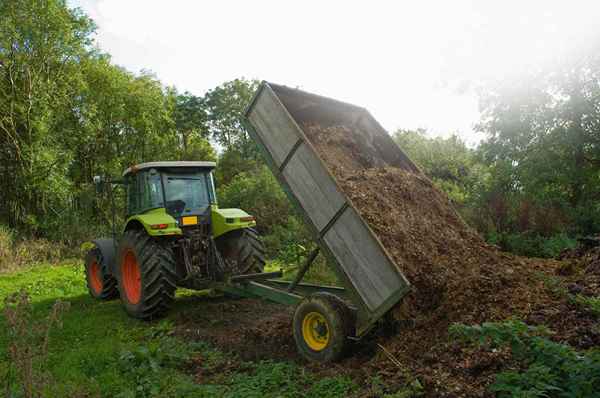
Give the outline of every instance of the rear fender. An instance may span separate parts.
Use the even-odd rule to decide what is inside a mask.
[[[126,223],[125,230],[136,229],[141,225],[148,235],[153,236],[165,236],[182,235],[182,230],[178,227],[177,222],[172,216],[168,214],[164,208],[157,208],[144,213],[131,216]]]
[[[111,238],[102,238],[91,241],[100,252],[102,272],[114,276],[116,272],[116,241]]]
[[[232,231],[246,228],[255,227],[256,225],[254,218],[244,211],[240,209],[221,209],[217,206],[213,204],[211,207],[211,220],[213,236],[215,238]]]

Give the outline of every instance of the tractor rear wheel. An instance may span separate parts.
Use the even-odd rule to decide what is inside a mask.
[[[144,231],[136,230],[130,230],[125,232],[118,251],[118,285],[122,301],[128,314],[134,317],[142,319],[150,319],[157,318],[165,314],[171,306],[175,294],[177,277],[175,259],[172,249],[163,242],[149,236]]]
[[[85,259],[85,270],[88,289],[91,296],[97,299],[108,300],[118,297],[119,293],[117,287],[117,281],[108,271],[107,264],[104,263],[104,259],[99,248],[96,247],[88,252]]]
[[[229,272],[236,275],[259,273],[263,272],[265,264],[264,256],[265,250],[257,231],[252,228],[244,228],[244,229],[233,231],[223,236],[218,238],[217,243],[218,248],[228,267]]]

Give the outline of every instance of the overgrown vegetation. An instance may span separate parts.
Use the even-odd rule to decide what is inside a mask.
[[[255,363],[243,362],[230,353],[225,354],[205,343],[184,340],[174,335],[174,323],[172,319],[187,304],[179,302],[170,319],[150,323],[141,323],[128,317],[120,307],[119,301],[97,302],[88,295],[83,278],[83,270],[80,264],[52,266],[46,264],[5,275],[0,279],[0,297],[8,297],[2,309],[5,316],[0,318],[0,388],[9,396],[37,396],[54,397],[77,396],[144,397],[246,397],[250,396],[283,397],[343,397],[356,389],[355,383],[344,377],[316,378],[293,363],[265,361]]]
[[[453,325],[451,331],[457,339],[493,350],[508,348],[515,363],[513,367],[498,374],[490,389],[501,397],[593,397],[600,389],[600,351],[596,349],[580,352],[567,345],[554,342],[548,339],[550,331],[542,327],[533,327],[519,321],[510,321],[503,323],[487,323],[473,326]]]

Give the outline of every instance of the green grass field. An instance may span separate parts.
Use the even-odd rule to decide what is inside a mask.
[[[232,355],[223,353],[204,342],[184,341],[174,335],[174,314],[184,310],[180,299],[169,318],[153,322],[143,322],[129,318],[122,309],[119,300],[104,302],[95,301],[88,294],[81,265],[66,264],[58,266],[40,265],[9,274],[0,274],[0,306],[5,309],[4,298],[22,289],[30,295],[32,319],[26,319],[27,312],[22,311],[21,315],[28,323],[25,328],[28,332],[14,335],[5,316],[0,317],[0,390],[8,396],[23,397],[23,366],[10,360],[9,348],[17,342],[23,351],[41,344],[42,337],[35,333],[39,325],[43,325],[55,302],[60,299],[71,304],[62,317],[62,328],[57,325],[50,328],[48,354],[33,358],[33,374],[27,377],[36,381],[41,395],[51,397],[181,397],[345,397],[357,389],[354,383],[344,377],[325,378],[312,376],[310,372],[297,364],[284,361],[244,362]],[[199,294],[183,291],[180,295]]]

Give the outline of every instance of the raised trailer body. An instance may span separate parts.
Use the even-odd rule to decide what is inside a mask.
[[[367,332],[373,324],[402,299],[410,290],[410,284],[366,222],[362,218],[305,135],[301,127],[305,123],[315,123],[325,127],[338,125],[353,126],[361,131],[369,144],[387,164],[419,173],[419,170],[393,141],[389,135],[366,109],[342,102],[263,81],[246,112],[246,128],[261,149],[268,165],[292,202],[298,209],[320,249],[325,254],[344,288],[337,292],[347,298],[356,310],[356,336],[360,336]],[[270,281],[269,288],[281,290]]]

